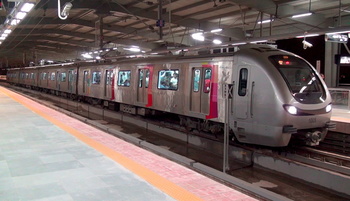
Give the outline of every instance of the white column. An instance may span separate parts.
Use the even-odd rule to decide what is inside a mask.
[[[335,87],[337,86],[338,74],[338,67],[336,63],[335,65],[334,57],[337,53],[338,55],[338,43],[325,42],[325,81],[328,87]]]

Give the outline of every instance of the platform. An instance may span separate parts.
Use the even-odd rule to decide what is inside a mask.
[[[0,200],[12,201],[21,200],[58,200],[62,201],[75,200],[87,201],[92,200],[152,200],[156,201],[163,200],[256,200],[251,197],[173,162],[121,140],[79,121],[10,91],[5,88],[0,87],[0,174]]]

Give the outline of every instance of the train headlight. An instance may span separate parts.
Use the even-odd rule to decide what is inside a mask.
[[[330,103],[328,106],[327,104],[326,111],[327,113],[331,111],[332,109],[332,105]]]
[[[289,105],[284,105],[285,110],[290,114],[295,115],[297,114],[298,110],[295,106]]]

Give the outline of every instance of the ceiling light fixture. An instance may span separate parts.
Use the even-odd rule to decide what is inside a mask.
[[[258,24],[263,24],[268,23],[274,21],[272,18],[272,20],[270,19],[267,20],[259,21]]]
[[[16,19],[20,19],[20,20],[24,19],[27,14],[28,13],[22,12],[18,12],[15,17]]]
[[[293,14],[292,18],[297,18],[304,17],[312,15],[312,13],[310,12],[306,13],[305,13],[294,15]]]
[[[214,39],[213,42],[215,44],[222,44],[222,41],[218,39]]]
[[[217,33],[222,31],[222,29],[220,28],[216,28],[218,29],[214,29],[209,32],[213,33]]]
[[[304,35],[296,36],[296,38],[300,38],[311,37],[319,36],[319,34],[306,34],[308,35]]]
[[[32,3],[27,3],[23,4],[23,5],[21,9],[22,12],[30,12],[31,10],[34,6],[34,4]]]
[[[253,41],[249,42],[252,44],[261,43],[267,42],[267,40],[260,40],[258,41]]]
[[[244,45],[248,43],[245,42],[242,42],[238,43],[233,43],[232,45],[236,46],[237,45]]]
[[[192,38],[199,41],[204,41],[205,39],[205,38],[202,32],[198,32],[200,33],[195,33],[191,35]]]

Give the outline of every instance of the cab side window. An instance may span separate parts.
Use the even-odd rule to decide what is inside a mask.
[[[238,91],[238,95],[241,96],[245,96],[247,91],[247,85],[248,73],[248,69],[244,68],[243,67],[240,71],[239,82]]]

